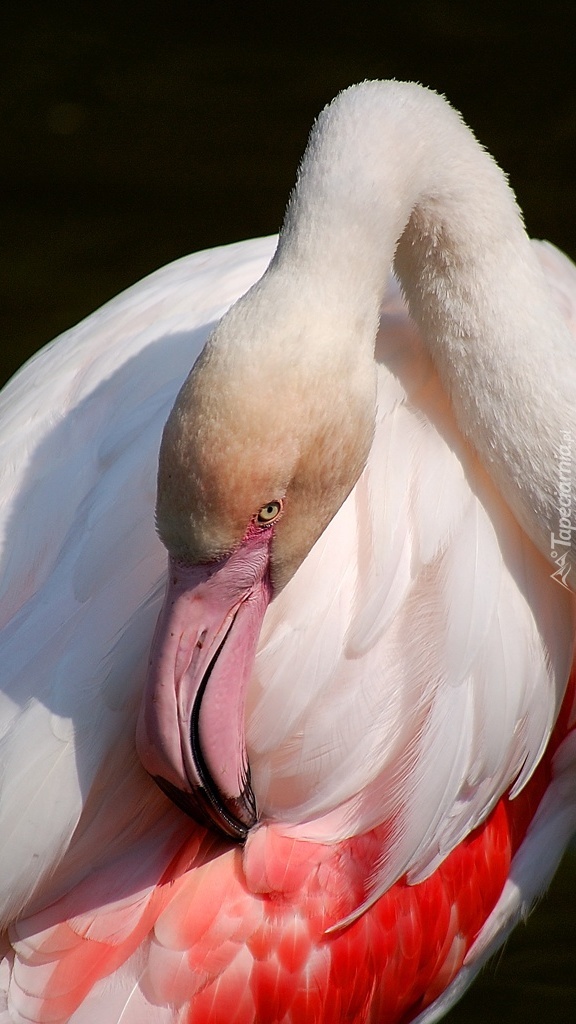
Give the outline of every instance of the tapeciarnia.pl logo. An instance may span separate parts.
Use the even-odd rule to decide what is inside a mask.
[[[558,521],[557,532],[550,532],[550,545],[551,557],[557,567],[550,577],[569,590],[567,579],[571,569],[570,555],[572,542],[572,534],[576,527],[573,522],[572,487],[572,447],[573,439],[570,431],[563,431],[560,443],[555,454],[557,465],[557,501]]]

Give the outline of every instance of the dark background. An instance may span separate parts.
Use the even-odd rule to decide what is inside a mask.
[[[0,10],[0,297],[1,379],[15,369],[30,352],[130,283],[172,258],[201,248],[276,231],[310,125],[321,107],[342,87],[371,76],[417,80],[445,93],[510,175],[533,236],[546,237],[576,256],[576,2],[555,0],[541,5],[491,0],[476,5],[464,0],[327,3],[154,0],[55,0],[51,3],[7,1]]]
[[[533,236],[548,238],[576,257],[576,2],[555,0],[539,5],[501,0],[461,0],[308,3],[159,0],[9,2],[0,11],[0,379],[4,379],[35,349],[139,277],[171,259],[201,248],[276,231],[313,118],[340,88],[368,77],[414,79],[445,93],[509,174]],[[450,1018],[451,1024],[552,1020],[557,1024],[573,1024],[576,1019],[576,862],[569,857],[551,895],[525,929],[518,930],[497,970],[492,966]]]

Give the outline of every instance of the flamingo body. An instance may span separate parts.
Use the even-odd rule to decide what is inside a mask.
[[[551,777],[548,763],[514,805],[503,798],[484,826],[462,843],[427,880],[412,886],[401,880],[351,926],[330,936],[325,933],[364,898],[366,876],[375,866],[387,839],[380,830],[337,847],[266,837],[247,878],[239,849],[228,850],[201,829],[184,839],[166,868],[168,850],[144,850],[144,866],[138,864],[136,880],[133,852],[116,860],[48,910],[15,926],[13,939],[17,960],[8,1020],[52,1020],[95,1021],[105,1012],[111,1021],[178,1020],[208,1024],[261,1021],[301,1021],[434,1020],[436,1013],[420,1012],[447,988],[451,1003],[483,961],[467,960],[471,937],[479,935],[498,901],[526,828]]]
[[[184,816],[154,785],[137,758],[133,735],[165,579],[165,552],[154,531],[155,475],[161,432],[182,381],[219,318],[263,273],[274,251],[275,239],[262,239],[199,254],[166,267],[116,299],[34,358],[3,391],[1,411],[2,683],[0,710],[0,912],[5,933],[0,981],[0,1024],[115,1024],[240,1024],[433,1021],[445,1012],[547,884],[576,824],[576,713],[571,675],[575,600],[515,518],[463,433],[446,388],[392,278],[380,310],[375,435],[363,474],[293,577],[280,589],[266,614],[246,701],[246,742],[261,821],[241,847]],[[550,245],[533,243],[553,304],[575,334],[576,269]]]

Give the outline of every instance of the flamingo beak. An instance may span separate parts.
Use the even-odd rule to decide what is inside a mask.
[[[272,594],[268,572],[271,529],[248,534],[239,548],[221,561],[188,567],[170,558],[166,593],[152,645],[148,675],[141,706],[136,737],[138,753],[145,768],[161,788],[181,809],[202,823],[213,825],[235,840],[243,840],[257,820],[257,807],[251,784],[245,741],[244,712],[246,694],[263,618]]]

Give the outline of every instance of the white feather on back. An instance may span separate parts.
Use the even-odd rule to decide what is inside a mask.
[[[392,820],[392,839],[373,887],[374,894],[405,870],[420,878],[484,816],[507,786],[525,783],[550,732],[572,659],[573,598],[550,578],[550,568],[518,528],[453,424],[449,404],[397,291],[391,290],[376,351],[381,362],[377,432],[366,472],[295,577],[272,605],[266,617],[248,703],[247,735],[255,792],[264,817],[305,837],[336,839]],[[1,398],[0,618],[4,625],[0,706],[0,891],[3,922],[59,893],[94,866],[95,837],[106,836],[102,860],[149,833],[176,835],[181,820],[142,771],[134,755],[134,723],[165,572],[165,553],[154,532],[156,454],[167,413],[215,318],[262,273],[274,249],[270,238],[200,254],[166,268],[115,300],[32,361]]]
[[[524,535],[456,427],[446,396],[396,293],[383,310],[377,353],[381,362],[376,435],[366,470],[354,491],[300,569],[270,609],[261,640],[247,734],[254,785],[265,817],[302,838],[337,840],[388,820],[393,823],[392,838],[373,888],[375,896],[406,870],[413,882],[426,875],[487,814],[507,787],[518,793],[537,764],[560,706],[572,659],[574,616],[573,598],[550,577],[550,566]],[[576,273],[568,260],[563,267],[573,277],[564,290],[576,293]],[[546,246],[544,266],[556,251]]]
[[[164,583],[166,556],[154,530],[155,481],[158,447],[163,426],[178,389],[203,345],[211,326],[266,268],[276,240],[265,239],[189,257],[161,270],[117,298],[39,354],[10,383],[0,397],[0,620],[2,631],[0,715],[0,925],[20,914],[33,895],[40,904],[47,896],[47,880],[58,863],[57,891],[88,870],[103,832],[110,841],[102,856],[113,854],[115,844],[145,833],[167,809],[138,763],[134,751],[135,716]],[[127,800],[119,805],[115,793],[121,778]],[[89,793],[93,796],[78,828],[78,822]],[[62,860],[75,831],[73,850]],[[82,840],[88,829],[93,842]],[[96,786],[105,787],[97,799]]]

